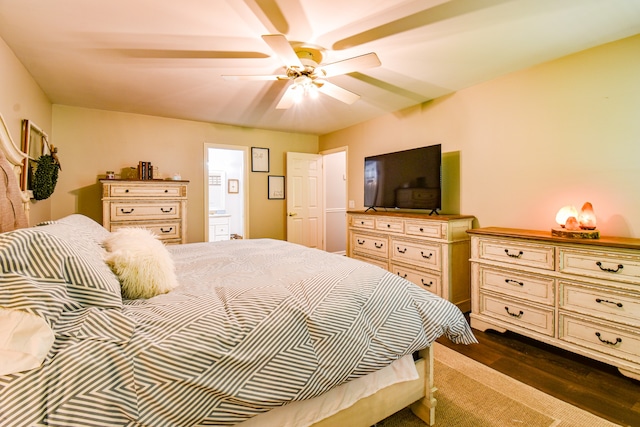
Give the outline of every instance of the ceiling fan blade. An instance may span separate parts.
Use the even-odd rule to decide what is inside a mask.
[[[286,80],[290,78],[285,75],[222,75],[222,78],[228,81],[244,80],[263,81]]]
[[[378,57],[375,53],[369,53],[363,55],[336,62],[319,67],[318,70],[323,76],[328,77],[339,75],[362,70],[368,68],[376,67],[382,65]]]
[[[103,52],[112,53],[124,57],[146,59],[252,59],[269,58],[264,53],[247,51],[218,51],[196,50],[183,50],[161,49],[130,49],[124,48],[122,49],[99,49]]]
[[[292,67],[303,68],[303,66],[295,51],[291,46],[285,36],[280,34],[276,34],[272,35],[263,35],[262,38],[271,48],[287,67]]]
[[[418,12],[369,29],[337,41],[331,46],[332,50],[341,50],[357,46],[387,37],[450,19],[505,3],[511,0],[478,0],[471,2],[464,0],[450,0],[430,8]]]
[[[276,107],[276,109],[289,109],[295,102],[296,97],[295,92],[296,88],[293,84],[288,86],[286,90]]]
[[[318,82],[318,90],[322,93],[332,97],[338,100],[347,104],[352,104],[360,98],[360,96],[339,86],[323,80],[321,86]]]

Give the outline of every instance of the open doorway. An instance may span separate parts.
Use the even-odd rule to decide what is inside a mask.
[[[248,203],[248,174],[247,170],[248,148],[244,147],[205,143],[205,203],[205,241],[215,241],[248,238],[248,218],[246,214]]]
[[[347,220],[346,216],[347,208],[347,173],[346,169],[347,161],[347,152],[345,147],[333,150],[322,152],[323,158],[324,194],[324,239],[325,245],[324,249],[329,252],[345,255],[346,251],[347,229],[346,224]]]

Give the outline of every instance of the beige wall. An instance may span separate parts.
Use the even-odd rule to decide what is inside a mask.
[[[348,198],[355,201],[357,207],[363,208],[363,156],[440,143],[444,150],[443,181],[445,196],[443,212],[473,214],[478,220],[476,226],[496,226],[547,230],[555,226],[554,218],[558,209],[570,203],[579,209],[586,200],[593,204],[601,234],[640,238],[640,78],[640,35],[598,47],[460,91],[452,95],[321,137],[320,150],[343,146],[349,146],[349,171]]]
[[[137,165],[140,160],[149,161],[158,167],[163,178],[179,172],[183,179],[189,180],[188,221],[187,242],[204,241],[204,144],[209,143],[270,148],[270,173],[249,173],[249,204],[250,236],[254,238],[267,237],[279,239],[286,239],[285,201],[267,199],[267,175],[284,175],[284,158],[287,151],[318,153],[318,140],[316,136],[278,132],[132,114],[54,105],[53,110],[53,130],[59,149],[63,169],[61,173],[56,191],[52,197],[52,217],[57,218],[76,212],[83,214],[102,222],[101,189],[98,180],[109,170],[119,171],[123,168]]]
[[[22,120],[26,119],[30,120],[51,136],[51,125],[52,121],[51,104],[46,96],[4,41],[0,37],[0,113],[3,117],[13,140],[17,147],[21,149],[22,125]],[[30,219],[33,224],[49,219],[51,202],[49,199],[30,203]]]

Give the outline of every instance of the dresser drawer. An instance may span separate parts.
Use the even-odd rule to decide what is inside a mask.
[[[229,226],[226,224],[217,224],[219,225],[215,225],[212,227],[215,234],[225,234],[229,233]]]
[[[560,319],[559,338],[565,341],[569,342],[606,354],[637,363],[640,363],[640,334],[637,328],[627,328],[606,322],[594,322],[582,317],[578,317],[560,313]]]
[[[111,218],[111,222],[122,221],[149,220],[160,219],[177,219],[181,217],[180,208],[182,204],[178,201],[167,201],[158,203],[154,202],[150,202],[146,203],[142,202],[131,203],[121,202],[112,202],[110,206]]]
[[[368,229],[374,229],[375,227],[375,221],[373,217],[361,216],[352,216],[351,219],[351,226],[354,227]]]
[[[550,336],[554,336],[554,309],[537,307],[522,302],[518,302],[497,296],[485,294],[481,292],[479,310],[481,314],[502,320],[516,326],[535,331]]]
[[[378,259],[374,258],[367,258],[367,257],[356,254],[354,254],[351,258],[366,262],[367,263],[375,265],[385,270],[387,270],[388,269],[386,261],[382,261]]]
[[[381,237],[357,233],[353,233],[351,240],[351,247],[353,251],[362,252],[385,258],[388,256],[388,241],[386,237]]]
[[[375,225],[377,230],[386,231],[384,232],[404,233],[404,220],[383,219],[377,218]]]
[[[602,252],[590,250],[582,250],[566,248],[561,248],[559,253],[560,263],[560,272],[590,277],[602,278],[607,280],[622,281],[634,283],[640,283],[640,255],[612,251]]]
[[[432,269],[441,270],[441,249],[440,245],[436,244],[409,242],[398,239],[392,239],[391,248],[391,260],[396,261],[400,261],[409,263]]]
[[[504,262],[515,265],[520,265],[549,270],[555,270],[554,255],[555,250],[553,246],[541,244],[518,242],[506,240],[479,239],[479,257],[482,259]]]
[[[483,266],[478,266],[479,278],[479,284],[482,289],[488,289],[494,291],[544,304],[553,305],[555,300],[555,279],[549,277],[527,274],[507,269],[499,269]]]
[[[405,223],[405,233],[408,235],[435,238],[439,239],[444,237],[447,233],[446,228],[446,224],[417,222],[413,222],[408,219]]]
[[[182,236],[181,225],[180,221],[168,221],[166,222],[154,222],[152,223],[138,222],[134,224],[122,224],[112,223],[109,231],[114,231],[121,228],[134,227],[139,227],[147,229],[155,233],[161,240],[178,239]]]
[[[636,295],[628,294],[594,286],[590,286],[576,283],[560,281],[560,301],[559,308],[579,312],[612,321],[623,322],[640,326],[640,298]]]
[[[390,271],[433,293],[437,295],[441,296],[441,277],[437,274],[433,274],[393,264],[392,263]]]
[[[183,188],[186,193],[186,186],[164,185],[162,183],[147,185],[137,185],[133,183],[129,185],[111,185],[109,188],[108,197],[115,197],[137,198],[142,197],[165,198],[175,198],[187,195],[183,193]]]

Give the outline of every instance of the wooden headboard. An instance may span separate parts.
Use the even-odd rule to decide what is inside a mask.
[[[10,136],[6,123],[1,114],[0,115],[0,150],[4,155],[9,164],[7,168],[12,170],[15,175],[17,180],[16,183],[18,186],[21,181],[21,175],[23,171],[23,164],[24,160],[27,156],[27,154],[21,151]],[[30,197],[30,192],[19,188],[13,188],[13,194],[18,199],[23,211],[25,212],[27,224],[28,226],[28,220]],[[9,203],[13,200],[5,200],[6,190],[2,195],[2,204]]]

